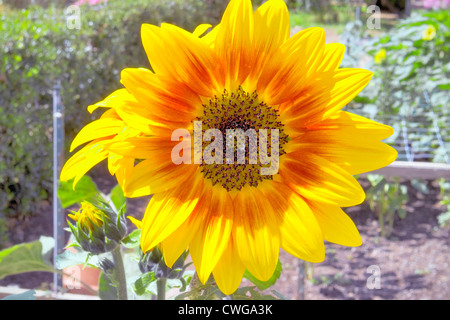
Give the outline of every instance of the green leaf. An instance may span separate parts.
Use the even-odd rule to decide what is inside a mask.
[[[0,251],[0,279],[1,279],[9,275],[38,271],[53,272],[54,270],[50,262],[43,257],[47,255],[50,245],[50,241],[48,237],[43,237],[42,240],[38,240],[31,242],[19,244]]]
[[[93,255],[81,249],[73,246],[71,250],[65,250],[60,254],[56,256],[55,262],[56,268],[60,270],[73,266],[78,265],[86,265],[98,268],[102,257],[108,254],[100,255]]]
[[[407,213],[405,209],[403,208],[399,208],[398,211],[398,216],[402,219],[404,219],[405,218]]]
[[[383,182],[384,177],[382,175],[374,174],[369,174],[368,173],[367,178],[373,187],[377,186],[382,180]]]
[[[125,247],[130,248],[134,248],[138,247],[140,243],[141,229],[137,229],[133,231],[130,234],[122,240],[122,243]]]
[[[438,88],[444,90],[450,90],[450,83],[446,84],[442,84],[438,85]]]
[[[98,294],[101,300],[117,300],[118,298],[117,290],[113,283],[111,281],[108,276],[106,276],[104,272],[102,272],[99,279],[99,283]]]
[[[382,44],[388,43],[390,40],[390,36],[388,35],[385,36],[379,39],[379,43]]]
[[[22,293],[7,296],[0,300],[36,300],[35,291],[36,290],[29,290]]]
[[[62,208],[66,208],[74,204],[79,203],[84,200],[87,200],[94,197],[100,193],[96,185],[91,179],[91,178],[85,175],[79,181],[76,185],[75,189],[73,189],[73,180],[67,181],[61,181],[60,186],[58,190],[58,195],[61,202]]]
[[[429,192],[430,192],[428,187],[426,181],[425,181],[421,179],[411,179],[411,184],[415,189],[424,194],[429,194]],[[403,190],[401,190],[404,195],[407,192],[403,192]],[[406,189],[406,186],[405,187]]]
[[[269,280],[265,281],[261,281],[253,276],[247,269],[245,272],[243,276],[249,280],[259,288],[257,289],[264,290],[274,285],[280,276],[282,271],[282,265],[279,259],[275,270],[273,274]]]
[[[118,212],[125,204],[126,206],[127,201],[121,188],[120,185],[116,185],[111,191],[110,195],[109,196],[110,199],[114,205],[114,206],[117,211]]]
[[[142,275],[135,281],[133,286],[134,290],[137,295],[142,295],[146,293],[148,288],[154,281],[155,283],[157,279],[155,277],[154,272],[149,272]],[[155,290],[149,290],[154,294],[156,294]]]

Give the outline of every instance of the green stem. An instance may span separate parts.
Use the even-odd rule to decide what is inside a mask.
[[[157,300],[165,300],[166,298],[165,294],[166,288],[166,278],[159,278],[157,281]]]
[[[118,245],[112,252],[113,259],[115,265],[114,276],[117,286],[118,299],[121,300],[127,300],[127,289],[125,272],[121,249],[120,245]]]
[[[392,234],[393,230],[394,220],[395,216],[395,212],[391,212],[393,213],[390,213],[389,218],[389,226],[388,235],[390,236]]]
[[[381,210],[379,213],[379,222],[381,237],[385,237],[385,233],[384,218],[384,214]]]

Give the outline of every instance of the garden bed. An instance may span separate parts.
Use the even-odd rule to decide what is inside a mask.
[[[347,213],[352,217],[359,229],[363,240],[363,245],[354,249],[326,243],[326,261],[312,265],[307,263],[304,298],[308,300],[327,299],[450,299],[450,244],[449,229],[439,228],[436,217],[441,213],[446,211],[445,207],[439,205],[439,188],[432,182],[428,182],[429,194],[425,195],[412,187],[408,187],[409,200],[406,206],[407,214],[405,219],[396,218],[393,232],[389,239],[379,237],[379,222],[366,204],[346,209]],[[11,222],[10,244],[36,240],[42,235],[52,236],[52,210],[49,204],[44,205],[43,209],[35,216],[26,220]],[[298,287],[299,277],[299,260],[281,251],[280,259],[283,264],[283,273],[273,288],[289,299],[299,299]],[[52,277],[50,273],[35,272],[26,274],[10,276],[0,281],[0,286],[15,285],[24,288],[47,289],[51,287]],[[128,212],[140,218],[148,201],[148,197],[130,200]],[[368,289],[367,280],[371,275],[369,266],[377,266],[380,271],[380,289]],[[108,192],[114,185],[114,181],[109,177],[96,177],[95,180],[103,192]]]

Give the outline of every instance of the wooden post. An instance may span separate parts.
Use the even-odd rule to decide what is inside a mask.
[[[450,179],[450,164],[439,163],[423,162],[395,161],[393,163],[386,167],[370,172],[359,175],[360,177],[364,177],[368,174],[379,174],[383,175],[387,177],[397,177],[409,179],[419,178],[431,180],[441,178]]]

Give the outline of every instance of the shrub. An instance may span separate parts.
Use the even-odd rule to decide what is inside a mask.
[[[0,213],[11,215],[32,213],[37,210],[40,199],[49,198],[51,194],[52,172],[52,88],[58,80],[61,84],[62,101],[65,107],[65,125],[67,141],[71,141],[75,132],[92,119],[86,111],[87,106],[100,100],[120,86],[120,71],[126,67],[150,67],[140,41],[140,27],[142,23],[150,23],[158,25],[163,22],[172,23],[191,31],[200,23],[215,24],[220,16],[224,7],[214,1],[176,0],[109,0],[106,6],[97,7],[81,6],[80,30],[69,28],[64,10],[53,6],[48,8],[30,7],[25,10],[8,10],[0,19]]]
[[[345,34],[341,38],[347,45],[347,52],[343,62],[344,66],[356,67],[358,61],[366,61],[363,67],[374,71],[374,77],[366,88],[347,106],[355,111],[381,120],[394,127],[395,133],[385,141],[402,147],[406,154],[406,160],[411,160],[408,154],[417,154],[417,158],[422,161],[445,162],[449,163],[450,132],[448,128],[450,117],[448,106],[450,102],[450,80],[450,51],[448,45],[450,38],[450,14],[445,10],[414,14],[377,38],[367,39],[367,29],[360,22],[349,24]],[[370,56],[363,56],[367,51]]]

